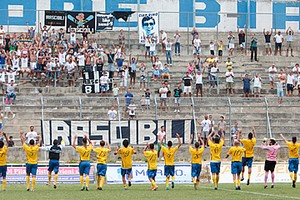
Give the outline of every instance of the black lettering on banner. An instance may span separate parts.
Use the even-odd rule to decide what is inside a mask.
[[[45,16],[44,23],[45,25],[58,26],[65,26],[65,14],[67,14],[63,11],[55,11],[45,10]]]

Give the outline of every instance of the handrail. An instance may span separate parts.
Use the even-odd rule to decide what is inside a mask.
[[[216,73],[216,77],[217,91],[218,96],[220,91],[219,82],[220,84],[219,80],[218,73]]]
[[[267,123],[266,128],[266,134],[267,138],[269,135],[271,139],[273,137],[272,134],[269,115],[269,110],[268,101],[267,97],[265,97],[266,111],[266,119]]]
[[[4,130],[6,120],[4,120],[6,115],[5,111],[6,113],[5,108],[5,101],[6,97],[4,96],[2,96],[2,113],[0,114],[4,115],[2,117],[2,130]]]
[[[42,123],[41,121],[42,125],[41,126],[42,130],[41,131],[45,130],[44,129],[44,102],[43,97],[42,95],[40,99],[42,108],[41,111],[41,115]],[[44,151],[44,161],[46,161],[47,160],[46,151]],[[44,148],[45,147],[45,143],[43,143]]]
[[[81,120],[82,118],[82,100],[80,96],[79,97],[79,103],[80,109],[80,113],[79,116]]]
[[[121,138],[120,147],[122,144],[122,139],[123,141],[122,134],[121,123],[121,119],[120,108],[119,97],[117,97],[117,102],[118,110],[118,114],[119,128],[120,140]]]
[[[230,97],[228,97],[229,112],[229,127],[230,139],[229,137],[230,146],[232,146],[232,139],[231,141],[232,135],[231,131],[232,121],[232,113],[231,108],[232,106]]]
[[[198,137],[195,137],[196,134],[197,136],[197,127],[196,123],[195,110],[194,98],[192,97],[191,96],[192,106],[192,113],[193,117],[194,129],[195,130],[194,133],[194,139]]]
[[[155,120],[157,120],[157,103],[156,96],[154,96],[155,108]]]

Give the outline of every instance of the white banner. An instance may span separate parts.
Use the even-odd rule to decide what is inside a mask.
[[[152,37],[156,37],[156,39],[159,39],[158,20],[158,13],[156,12],[154,13],[142,13],[138,14],[138,18],[139,34],[139,42],[143,44],[145,43],[145,38],[148,36]]]
[[[191,165],[188,163],[184,163],[182,164],[175,164],[175,183],[191,183]],[[121,164],[108,164],[107,173],[107,184],[122,184],[121,169]],[[133,178],[132,181],[134,183],[149,183],[147,175],[147,164],[133,164],[132,171]],[[275,170],[275,182],[291,182],[289,175],[288,168],[288,163],[282,164],[277,164]],[[254,163],[252,168],[251,183],[264,183],[264,163]],[[220,173],[220,183],[233,183],[231,171],[231,163],[222,163]],[[156,181],[158,183],[165,183],[164,169],[164,165],[162,164],[158,164],[158,168],[157,172]],[[207,176],[203,177],[202,176],[210,172],[209,163],[205,163],[202,165],[201,177],[203,179]],[[245,175],[245,179],[247,179],[247,166],[246,168]],[[269,177],[268,181],[271,181],[271,175],[269,172]],[[208,176],[208,180],[212,181]],[[210,182],[204,180],[203,182]]]

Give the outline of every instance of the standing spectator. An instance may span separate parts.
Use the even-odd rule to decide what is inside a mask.
[[[287,48],[286,57],[288,57],[289,48],[291,51],[291,56],[294,57],[293,54],[293,44],[292,46],[293,40],[294,32],[290,26],[286,31],[287,37],[287,41],[286,39],[287,43]]]
[[[180,105],[181,101],[182,93],[183,92],[181,88],[181,84],[178,84],[177,88],[174,89],[174,97],[176,106],[174,112],[178,112],[179,114],[180,110]]]
[[[25,139],[26,139],[25,143],[28,144],[29,144],[30,140],[34,139],[32,140],[37,141],[38,139],[38,135],[36,131],[34,131],[34,126],[30,126],[30,131],[25,134]]]
[[[228,47],[230,55],[231,56],[233,56],[234,46],[234,41],[235,37],[232,32],[233,31],[230,31],[228,37]]]
[[[103,72],[103,74],[100,78],[101,94],[102,96],[105,92],[106,96],[108,96],[108,92],[107,94],[109,87],[108,83],[110,82],[109,79],[108,75],[107,77],[107,72]]]
[[[233,94],[233,85],[234,79],[233,81],[234,77],[234,73],[233,73],[231,68],[229,68],[225,75],[226,77],[226,88],[227,94]]]
[[[258,39],[255,35],[255,33],[252,33],[252,36],[250,41],[251,41],[250,47],[251,51],[251,63],[253,60],[253,54],[254,52],[254,57],[255,61],[259,62],[258,61],[257,56],[257,43]]]
[[[3,84],[7,87],[6,90],[6,99],[8,100],[6,100],[9,104],[11,103],[15,103],[16,97],[16,95],[15,88],[20,85],[27,83],[27,81],[21,82],[18,84],[14,83],[13,79],[10,83],[11,84],[5,84],[5,83]],[[11,102],[11,98],[13,98],[13,102]]]
[[[142,88],[146,89],[146,64],[145,66],[144,62],[142,62],[140,68],[139,67],[140,77],[140,90],[144,89]]]
[[[158,154],[157,152],[158,160],[160,156],[160,152],[162,148],[162,146],[166,146],[166,134],[164,126],[161,126],[161,130],[159,132],[158,130],[157,136],[158,150]],[[163,160],[164,155],[162,153],[162,157],[161,159]]]
[[[159,31],[161,32],[161,41],[162,49],[162,53],[165,53],[166,49],[166,45],[167,39],[168,38],[167,33],[163,30]]]
[[[273,29],[271,29],[271,32],[267,31],[266,33],[264,28],[263,30],[263,32],[265,39],[266,53],[267,57],[269,55],[271,56],[272,55],[272,51],[271,38],[273,31]]]
[[[296,63],[292,70],[293,74],[294,83],[295,87],[298,83],[298,75],[300,72],[299,64],[297,63]]]
[[[209,45],[210,53],[211,55],[215,55],[214,51],[215,47],[215,43],[212,41],[211,40]]]
[[[130,61],[128,61],[130,65],[129,68],[130,82],[130,86],[133,87],[135,86],[136,80],[136,74],[137,66],[139,58],[132,57],[132,55],[130,52],[129,60]]]
[[[150,90],[151,89],[147,88],[144,94],[145,94],[145,103],[148,110],[150,106],[151,94]]]
[[[108,67],[107,69],[109,73],[109,77],[112,78],[114,77],[114,67],[115,53],[114,54],[110,48],[109,52],[104,51],[106,52],[105,53],[107,56]]]
[[[218,47],[218,62],[222,62],[223,51],[223,47],[224,45],[222,40],[221,39],[219,43],[217,43]]]
[[[234,141],[238,139],[238,136],[240,129],[238,126],[238,123],[239,122],[235,121],[233,126],[232,127],[230,131],[231,135],[231,139],[232,145],[234,142]]]
[[[218,123],[218,134],[221,135],[222,135],[222,131],[224,132],[224,136],[226,134],[226,130],[227,126],[226,125],[226,121],[224,120],[224,116],[220,116],[220,119]]]
[[[208,146],[207,141],[207,137],[209,133],[211,122],[208,118],[208,115],[205,115],[204,118],[205,119],[200,122],[199,122],[197,118],[196,120],[199,125],[201,125],[202,129],[202,135],[201,137],[204,141],[205,148],[206,147]]]
[[[281,106],[283,99],[284,94],[283,89],[283,82],[276,82],[277,88],[278,103],[278,106]]]
[[[245,52],[245,44],[246,28],[246,24],[244,27],[244,30],[240,30],[238,25],[237,29],[238,27],[238,34],[239,44],[242,56]]]
[[[292,71],[288,71],[290,72],[287,72],[286,82],[287,86],[288,97],[292,97],[293,95],[294,83]]]
[[[226,63],[225,62],[227,72],[230,67],[232,70],[233,65],[233,62],[232,62],[230,57],[228,57]]]
[[[180,56],[180,38],[181,36],[178,30],[177,29],[174,35],[175,43],[175,54],[176,56]]]
[[[145,39],[145,59],[150,58],[150,40],[151,40],[150,36],[147,36]]]
[[[282,83],[283,85],[284,90],[285,88],[286,78],[286,74],[285,76],[283,69],[280,69],[280,71],[278,75],[278,81]]]
[[[8,145],[8,147],[14,147],[14,145],[15,145],[13,140],[13,136],[9,136]]]
[[[133,99],[134,97],[134,95],[132,94],[130,89],[128,89],[126,94],[125,95],[125,100],[124,98],[126,108],[125,109],[123,116],[125,119],[126,113],[128,111],[128,107]]]
[[[114,86],[112,90],[115,102],[115,105],[117,105],[117,100],[119,96],[119,86],[118,88],[116,83],[114,83]]]
[[[117,69],[118,75],[120,75],[120,71],[123,67],[123,64],[125,60],[125,55],[126,54],[122,53],[121,54],[117,59],[116,57]]]
[[[210,88],[215,88],[213,87],[218,86],[218,80],[217,73],[219,73],[219,67],[218,69],[217,64],[215,61],[212,65],[212,67],[210,69],[209,76],[210,84]]]
[[[210,122],[210,124],[209,135],[213,130],[214,132],[214,128],[215,122],[214,122],[212,114],[210,114],[209,113],[208,118]]]
[[[250,97],[250,92],[251,78],[249,78],[249,74],[247,73],[246,72],[244,79],[241,75],[240,79],[243,81],[243,87],[244,97]]]
[[[166,100],[167,102],[167,97],[168,89],[165,84],[166,83],[163,83],[161,88],[159,89],[160,99],[160,112],[165,111],[166,111],[167,107]]]
[[[259,73],[256,73],[254,78],[252,79],[253,83],[253,87],[254,97],[260,97],[261,90],[262,86],[262,80],[260,76],[259,77]]]
[[[197,98],[200,91],[200,96],[203,97],[203,75],[205,70],[205,66],[204,68],[201,72],[200,70],[198,71],[197,72],[195,77],[196,81],[196,96]]]
[[[277,31],[279,32],[274,36],[275,46],[275,53],[276,57],[278,54],[278,50],[281,57],[281,54],[282,44],[284,40],[284,39],[282,35],[281,36],[281,31]]]
[[[165,49],[166,53],[166,60],[168,65],[171,66],[172,66],[172,47],[173,43],[171,41],[170,43],[170,38],[168,38],[165,44],[166,46],[166,51]]]
[[[195,37],[199,35],[194,26],[191,33],[192,37],[192,44],[194,44],[194,40],[197,38]]]
[[[276,76],[277,70],[275,66],[275,64],[271,64],[273,65],[269,68],[269,78],[271,90],[273,90],[274,86],[274,84]]]
[[[153,39],[149,40],[150,44],[150,55],[151,63],[153,64],[155,60],[156,52],[156,41],[152,38]]]
[[[110,110],[109,110],[107,114],[109,119],[109,120],[113,120],[113,121],[117,119],[117,112],[114,108],[114,106],[112,106]]]
[[[201,55],[201,41],[199,37],[199,35],[196,35],[194,41],[193,40],[194,50],[193,52],[195,58],[196,56],[197,55]]]
[[[36,28],[36,24],[35,22],[35,27],[34,28],[32,27],[29,28],[28,23],[29,22],[26,23],[29,36],[30,39],[34,39],[35,35]]]
[[[185,77],[182,78],[182,82],[184,83],[184,92],[183,90],[184,94],[184,97],[186,97],[186,94],[189,93],[190,98],[192,95],[192,89],[191,85],[192,87],[192,82],[193,80],[191,76],[190,76],[188,72],[187,72],[185,76]]]

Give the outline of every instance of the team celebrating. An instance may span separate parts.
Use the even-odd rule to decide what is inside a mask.
[[[34,191],[38,166],[38,151],[41,149],[49,152],[48,180],[47,185],[51,185],[52,172],[55,172],[53,185],[55,190],[57,187],[60,155],[64,147],[64,141],[59,143],[57,139],[53,140],[53,145],[48,147],[40,147],[42,138],[37,135],[34,137],[26,135],[21,130],[20,135],[21,142],[26,153],[27,162],[26,163],[26,179],[27,191]],[[75,136],[72,145],[80,155],[79,171],[81,187],[81,191],[89,191],[89,185],[90,179],[89,177],[91,164],[90,157],[92,151],[96,152],[97,156],[97,171],[96,176],[97,186],[97,190],[103,190],[107,168],[107,159],[111,149],[109,143],[102,140],[100,142],[100,147],[96,147],[88,137],[85,134],[82,140],[82,146],[76,146],[77,136]],[[244,179],[245,167],[248,166],[248,174],[247,185],[250,184],[251,171],[254,155],[254,147],[256,144],[256,137],[255,130],[253,127],[246,140],[242,138],[242,130],[238,130],[237,139],[233,141],[233,145],[229,150],[225,158],[231,157],[231,171],[233,178],[233,182],[236,190],[241,190],[241,183]],[[161,136],[157,141],[163,154],[164,164],[164,174],[166,178],[166,191],[175,187],[175,167],[174,163],[176,151],[182,146],[180,135],[176,133],[177,142],[177,146],[173,146],[172,141],[166,142],[166,135],[163,129]],[[212,131],[207,138],[211,158],[210,161],[210,167],[214,189],[218,191],[218,186],[220,178],[221,158],[221,154],[224,143],[224,132],[222,129],[218,132]],[[195,139],[192,134],[188,147],[191,158],[191,172],[192,182],[196,191],[200,182],[200,175],[202,167],[202,157],[205,145],[203,138],[199,133]],[[132,146],[131,148],[128,139],[122,141],[123,147],[117,149],[113,154],[120,155],[122,160],[121,169],[122,180],[124,189],[127,190],[131,186],[132,172],[132,155],[137,153]],[[275,176],[274,171],[276,164],[276,160],[280,147],[274,138],[271,138],[268,144],[266,137],[261,146],[262,149],[267,151],[264,170],[265,170],[265,181],[264,188],[268,187],[267,183],[269,171],[271,172],[272,183],[271,188],[274,188],[274,184]],[[300,143],[297,143],[297,137],[292,137],[291,143],[281,134],[282,139],[284,140],[288,148],[289,157],[288,168],[292,182],[292,188],[296,187],[297,176],[299,161],[299,155]],[[151,190],[155,192],[158,188],[156,180],[158,153],[155,149],[154,143],[148,144],[148,142],[143,150],[143,154],[147,159],[148,166],[147,175],[151,184]],[[6,161],[8,149],[8,137],[6,133],[2,132],[6,142],[0,140],[0,177],[3,176],[2,186],[2,190],[6,190],[6,182],[7,166]],[[196,139],[193,147],[191,143]]]

